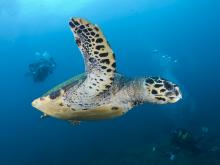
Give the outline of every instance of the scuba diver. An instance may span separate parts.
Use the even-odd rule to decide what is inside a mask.
[[[170,148],[168,152],[165,152],[165,156],[168,156],[170,160],[174,160],[175,159],[177,154],[181,152],[181,153],[190,155],[194,157],[199,155],[199,159],[201,159],[205,157],[208,157],[213,160],[219,157],[219,147],[215,145],[213,146],[214,141],[215,137],[208,137],[207,134],[209,130],[208,131],[208,127],[202,127],[201,129],[201,133],[199,137],[195,137],[189,130],[183,128],[179,128],[171,132],[170,139]]]
[[[42,82],[51,74],[52,74],[56,67],[56,64],[53,58],[46,52],[42,53],[44,54],[36,53],[37,57],[37,58],[36,62],[29,64],[29,71],[27,75],[33,77],[34,82]]]
[[[199,154],[203,152],[203,151],[200,145],[201,140],[204,138],[204,134],[202,134],[202,136],[198,138],[195,138],[191,132],[186,129],[180,128],[177,129],[171,132],[171,136],[170,143],[171,145],[174,149],[174,155],[182,150],[189,152],[193,154]]]
[[[209,138],[207,138],[208,128],[206,127],[202,127],[201,131],[202,133],[197,139],[189,130],[182,128],[175,129],[174,131],[171,131],[170,136],[170,141],[168,145],[164,149],[163,147],[157,148],[154,146],[152,150],[153,152],[157,151],[162,157],[166,157],[170,159],[172,161],[176,159],[177,154],[181,153],[190,155],[197,156],[205,154],[214,153],[219,149],[217,148],[219,147],[215,146],[210,149],[210,146],[207,146],[207,140],[209,140]]]

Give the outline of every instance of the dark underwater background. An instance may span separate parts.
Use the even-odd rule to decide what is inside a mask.
[[[1,88],[0,102],[1,106],[0,123],[0,165],[85,165],[89,164],[100,165],[189,165],[220,165],[220,153],[218,149],[220,145],[220,110],[219,106],[220,80],[219,66],[220,56],[220,0],[214,0],[114,0],[110,1],[100,0],[28,0],[0,0],[0,84]],[[181,88],[184,98],[176,104],[166,105],[154,105],[146,104],[135,108],[122,117],[110,120],[90,122],[82,122],[80,126],[73,126],[68,122],[52,118],[40,119],[41,113],[31,106],[32,100],[40,96],[48,90],[58,84],[73,76],[84,72],[83,60],[73,38],[68,22],[71,17],[83,17],[99,25],[110,43],[116,55],[118,72],[130,77],[147,76],[161,76],[177,83]],[[204,145],[216,148],[214,152],[197,156],[181,153],[177,155],[175,160],[171,160],[167,157],[152,151],[153,147],[169,146],[170,131],[180,127],[190,130],[195,136],[199,136],[203,127],[208,128],[208,139]],[[55,60],[57,64],[56,70],[43,83],[35,83],[30,77],[24,76],[28,70],[28,65],[34,61],[36,52],[48,52]]]

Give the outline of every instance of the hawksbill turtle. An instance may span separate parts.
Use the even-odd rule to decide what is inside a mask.
[[[181,99],[182,97],[179,87],[175,84],[167,80],[160,77],[152,77],[128,78],[120,74],[116,73],[116,67],[115,56],[108,42],[104,36],[101,30],[97,25],[93,24],[82,18],[72,18],[69,23],[71,29],[73,33],[76,42],[83,56],[85,64],[85,73],[76,76],[57,86],[32,102],[32,106],[44,113],[43,117],[49,116],[74,122],[78,122],[86,120],[92,120],[107,119],[123,115],[134,107],[143,103],[152,103],[161,104],[174,103]]]

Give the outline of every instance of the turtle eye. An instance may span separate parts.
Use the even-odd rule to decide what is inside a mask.
[[[168,90],[173,90],[174,86],[169,82],[168,81],[164,81],[164,87]]]

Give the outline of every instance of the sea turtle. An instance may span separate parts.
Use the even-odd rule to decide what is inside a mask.
[[[181,93],[177,85],[165,79],[158,77],[145,77],[130,79],[120,74],[116,73],[116,69],[115,56],[108,42],[98,26],[87,21],[87,20],[80,18],[72,18],[69,23],[76,42],[84,58],[85,64],[85,73],[75,77],[61,84],[49,91],[41,97],[36,99],[32,102],[32,106],[43,112],[43,117],[50,116],[75,122],[86,120],[91,120],[106,119],[121,116],[137,105],[144,103],[154,103],[159,104],[174,103],[181,99]]]

